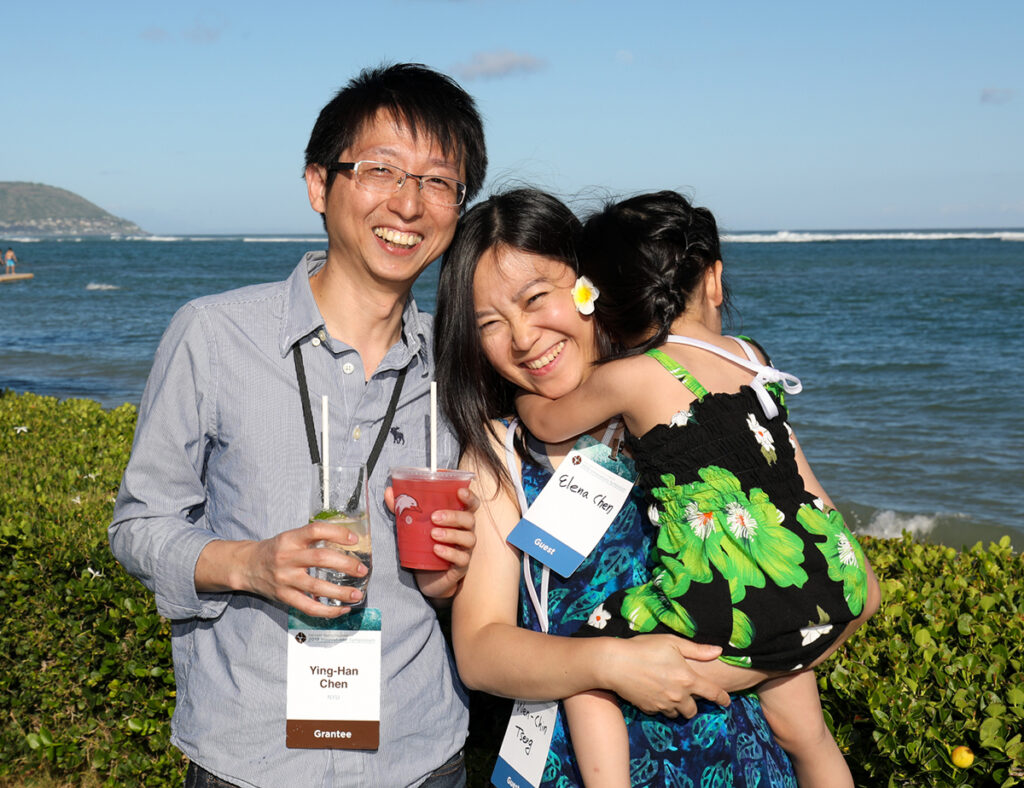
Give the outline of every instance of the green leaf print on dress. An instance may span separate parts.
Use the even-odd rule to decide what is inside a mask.
[[[675,632],[690,638],[696,631],[695,623],[686,608],[677,601],[664,593],[661,586],[665,572],[659,569],[652,580],[645,584],[628,589],[625,594],[621,608],[621,613],[629,622],[630,628],[640,633],[652,631],[659,623],[663,623]]]
[[[744,649],[749,647],[752,643],[755,631],[755,627],[749,616],[739,609],[733,607],[733,628],[729,643],[733,647],[739,649]],[[744,666],[749,666],[749,658],[744,658]]]
[[[841,514],[837,510],[826,507],[818,498],[813,505],[803,504],[797,512],[797,521],[810,533],[827,537],[825,542],[816,544],[827,561],[829,577],[834,581],[842,581],[845,598],[851,613],[856,617],[862,612],[867,593],[865,559],[860,545],[846,526]]]
[[[749,648],[753,641],[756,632],[756,628],[748,615],[738,608],[732,607],[733,628],[729,641],[730,646],[740,650]],[[744,655],[723,655],[718,658],[728,664],[745,668],[751,668],[751,657]]]
[[[678,749],[673,745],[673,733],[672,728],[656,719],[652,718],[641,721],[641,728],[646,739],[652,751],[660,753]]]
[[[652,780],[657,776],[660,766],[660,762],[652,758],[650,752],[645,752],[641,757],[630,760],[630,781],[632,785],[640,785],[645,784]]]
[[[650,490],[659,504],[651,516],[659,527],[657,546],[660,553],[659,564],[652,581],[628,591],[621,610],[635,631],[648,632],[660,622],[684,635],[694,635],[694,622],[680,601],[692,583],[707,583],[713,579],[712,566],[728,581],[731,601],[734,605],[744,599],[748,587],[764,588],[767,577],[778,586],[803,586],[808,579],[803,567],[803,541],[780,524],[785,517],[759,488],[753,488],[748,497],[734,474],[716,466],[709,466],[698,471],[701,481],[676,486],[674,474],[661,476],[664,486]],[[742,640],[751,635],[742,622],[734,618],[734,634]]]

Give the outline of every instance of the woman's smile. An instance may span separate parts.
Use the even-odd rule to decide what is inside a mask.
[[[556,360],[561,353],[567,341],[563,339],[555,345],[545,354],[533,360],[522,363],[529,370],[536,372],[542,371]]]
[[[482,348],[487,359],[500,375],[525,390],[555,399],[571,391],[586,377],[596,356],[593,322],[577,311],[570,292],[577,276],[573,269],[560,261],[504,247],[486,252],[480,259],[474,275],[474,305]]]

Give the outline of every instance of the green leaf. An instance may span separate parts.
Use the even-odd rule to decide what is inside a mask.
[[[922,648],[928,646],[933,645],[934,641],[930,632],[925,628],[919,628],[914,634],[914,642]]]
[[[1001,745],[1003,741],[1000,735],[1003,727],[1002,721],[993,717],[989,717],[984,720],[979,729],[979,734],[980,740],[983,746],[992,747]]]

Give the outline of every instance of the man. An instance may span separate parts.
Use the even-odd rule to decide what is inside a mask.
[[[429,464],[429,383],[432,377],[431,318],[418,312],[409,292],[417,276],[448,247],[460,210],[481,185],[487,165],[482,125],[472,100],[454,81],[422,66],[405,64],[361,72],[322,109],[307,146],[305,175],[311,206],[323,216],[329,249],[307,254],[287,280],[199,299],[179,309],[161,341],[142,400],[132,455],[125,472],[110,529],[111,548],[124,567],[155,592],[158,612],[171,619],[177,693],[171,740],[191,759],[186,786],[334,786],[465,785],[461,748],[468,728],[465,699],[428,598],[452,597],[466,569],[474,541],[472,512],[437,512],[437,554],[453,563],[449,571],[412,573],[398,567],[392,518],[382,502],[390,466]],[[380,740],[377,750],[288,749],[285,738],[288,607],[319,618],[344,615],[361,593],[309,576],[312,565],[362,576],[367,569],[349,554],[311,546],[318,540],[356,542],[343,526],[308,522],[317,492],[314,464],[319,438],[307,403],[328,395],[332,464],[369,463],[379,436],[379,459],[370,475],[374,567],[364,602],[382,613]],[[437,464],[455,468],[459,451],[446,424],[439,426]],[[343,603],[334,608],[313,600],[326,595]],[[388,407],[398,385],[397,406]]]

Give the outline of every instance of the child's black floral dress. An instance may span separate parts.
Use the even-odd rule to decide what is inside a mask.
[[[759,362],[749,344],[737,339],[747,356],[746,360],[711,345],[681,336],[669,340],[705,348],[759,373],[750,385],[733,394],[709,394],[694,377],[663,351],[648,352],[698,397],[689,411],[637,438],[626,439],[638,466],[639,486],[646,490],[650,517],[660,528],[651,556],[654,567],[650,581],[618,592],[596,608],[578,634],[627,636],[650,632],[675,632],[695,641],[723,646],[722,660],[743,667],[791,670],[807,665],[823,653],[862,610],[867,595],[864,553],[839,514],[806,490],[797,468],[792,431],[787,423],[780,382],[799,390],[799,381]]]

